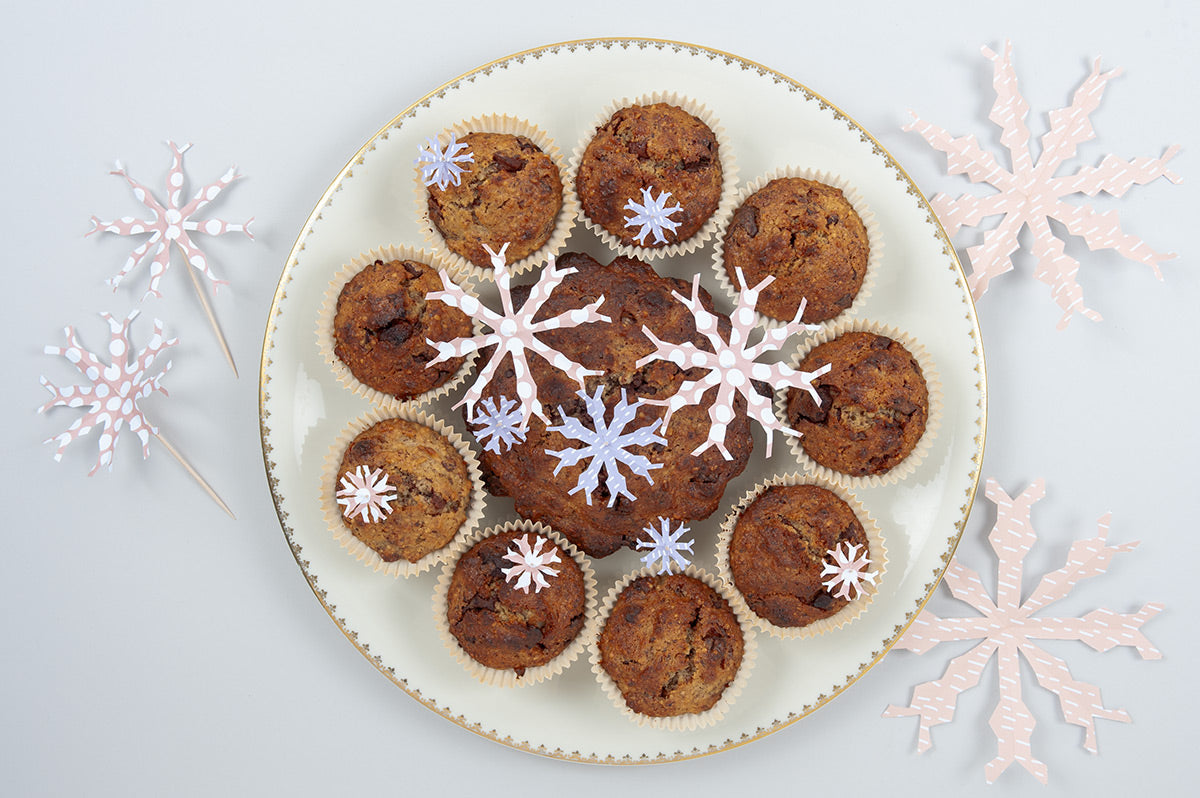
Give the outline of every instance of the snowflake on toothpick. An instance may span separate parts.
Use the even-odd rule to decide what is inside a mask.
[[[474,431],[475,437],[483,446],[484,450],[500,454],[502,445],[505,451],[511,449],[514,444],[525,440],[524,417],[516,401],[501,395],[498,397],[499,405],[490,397],[483,399],[480,403],[481,411],[475,414],[472,424],[483,428]]]
[[[666,439],[656,434],[663,419],[657,419],[649,425],[628,432],[624,430],[634,419],[638,409],[644,403],[641,399],[629,404],[623,388],[619,402],[614,405],[611,422],[605,422],[606,409],[601,397],[603,385],[597,387],[594,397],[581,390],[577,395],[583,399],[594,429],[589,429],[576,418],[568,416],[559,408],[563,421],[561,425],[548,427],[549,431],[559,433],[569,439],[584,442],[581,448],[545,451],[560,460],[553,473],[557,475],[563,467],[573,466],[590,457],[590,463],[580,475],[576,485],[568,494],[584,491],[587,504],[591,505],[591,493],[599,487],[599,476],[603,468],[611,508],[622,494],[631,501],[637,498],[628,491],[626,481],[618,466],[624,465],[634,474],[644,478],[653,486],[650,470],[663,467],[661,463],[652,463],[647,457],[629,452],[628,447],[635,446],[666,445]]]
[[[980,616],[943,619],[924,609],[895,647],[923,654],[944,641],[982,640],[974,648],[950,662],[942,678],[916,686],[910,706],[889,706],[883,717],[919,716],[919,752],[931,747],[930,727],[953,720],[957,695],[977,684],[990,657],[998,659],[1000,700],[989,721],[998,741],[998,755],[986,767],[987,780],[992,783],[1010,764],[1019,763],[1045,784],[1048,768],[1032,756],[1031,737],[1036,720],[1022,701],[1019,652],[1033,669],[1039,684],[1057,695],[1066,721],[1085,728],[1085,749],[1096,753],[1094,718],[1130,722],[1126,712],[1103,707],[1097,686],[1074,680],[1065,662],[1035,645],[1038,639],[1080,640],[1101,653],[1119,645],[1135,647],[1143,660],[1162,657],[1139,628],[1164,608],[1151,602],[1135,614],[1122,614],[1097,608],[1081,618],[1035,617],[1036,613],[1069,593],[1081,579],[1105,573],[1114,554],[1135,549],[1137,541],[1110,547],[1106,540],[1110,516],[1099,519],[1097,537],[1073,542],[1064,567],[1043,577],[1034,591],[1022,603],[1023,561],[1037,537],[1030,520],[1031,505],[1044,496],[1044,483],[1039,479],[1012,500],[994,480],[987,480],[986,495],[997,507],[997,518],[988,539],[999,560],[996,601],[990,600],[977,573],[953,559],[944,577],[953,595],[981,612]]]
[[[807,303],[802,298],[794,320],[782,327],[765,330],[759,343],[751,346],[748,338],[756,323],[755,307],[759,293],[775,279],[771,275],[755,286],[741,291],[732,318],[728,343],[720,335],[717,316],[703,307],[699,295],[699,275],[695,275],[691,298],[672,293],[693,315],[698,331],[708,339],[713,351],[705,351],[688,342],[677,344],[659,340],[649,328],[643,326],[643,331],[657,349],[636,362],[637,369],[654,360],[667,360],[682,369],[697,367],[708,370],[703,378],[685,381],[674,395],[664,400],[647,400],[652,404],[667,405],[666,425],[677,410],[685,406],[699,405],[707,392],[715,386],[717,394],[709,409],[710,428],[706,441],[691,452],[696,455],[715,445],[726,459],[733,459],[724,443],[727,428],[734,418],[734,400],[739,393],[746,400],[748,416],[760,424],[767,433],[766,457],[771,457],[773,430],[794,436],[799,434],[778,420],[773,411],[771,400],[757,392],[751,381],[765,382],[777,390],[788,386],[806,390],[818,405],[822,402],[811,381],[831,370],[828,364],[813,372],[798,371],[785,364],[757,362],[766,352],[779,350],[789,338],[803,330],[817,330],[818,326],[800,322]],[[740,267],[737,271],[739,284],[746,285]]]
[[[94,216],[90,219],[94,227],[86,235],[102,231],[128,236],[150,233],[150,238],[134,249],[119,273],[107,281],[115,290],[127,274],[148,256],[152,248],[149,287],[144,297],[152,295],[160,297],[159,282],[170,263],[172,243],[179,247],[190,265],[200,271],[217,287],[228,284],[213,273],[203,252],[192,240],[190,232],[202,232],[213,236],[233,232],[242,232],[249,238],[254,238],[249,229],[252,218],[241,224],[214,219],[198,220],[193,218],[217,197],[228,185],[243,176],[233,166],[218,180],[199,189],[186,204],[182,204],[184,177],[182,164],[183,154],[192,146],[188,143],[181,147],[169,141],[168,145],[173,153],[173,162],[166,181],[167,205],[160,203],[148,188],[130,177],[120,163],[110,174],[124,177],[136,197],[150,212],[151,218],[143,220],[125,217],[117,221],[105,222]]]
[[[667,230],[673,233],[680,223],[670,219],[671,214],[683,211],[678,203],[667,208],[666,203],[671,197],[671,192],[664,191],[656,198],[652,195],[653,185],[648,188],[641,188],[642,204],[630,199],[623,209],[632,212],[634,216],[625,218],[625,226],[631,228],[640,226],[640,230],[634,240],[640,245],[648,234],[653,233],[655,243],[664,245],[667,241],[663,231]]]
[[[660,516],[661,531],[651,526],[642,530],[650,535],[650,540],[638,540],[636,548],[640,550],[649,549],[649,552],[641,557],[641,561],[652,571],[657,561],[659,574],[664,574],[671,570],[673,564],[680,569],[685,569],[691,560],[683,556],[682,552],[694,553],[692,547],[695,540],[680,541],[681,536],[691,530],[682,524],[672,533],[670,520]]]
[[[479,369],[475,381],[455,407],[466,406],[468,421],[474,421],[474,407],[506,356],[511,355],[521,418],[521,430],[527,429],[531,416],[538,416],[546,425],[550,423],[537,397],[537,386],[531,374],[527,359],[529,351],[536,353],[584,387],[584,377],[603,373],[585,368],[553,349],[538,338],[538,334],[551,330],[568,328],[591,322],[612,320],[595,310],[605,301],[603,296],[586,305],[537,322],[532,320],[561,281],[576,270],[572,268],[557,270],[554,258],[550,259],[520,310],[514,309],[511,294],[510,276],[505,261],[506,243],[497,253],[484,245],[491,258],[501,303],[501,313],[494,312],[457,286],[443,269],[439,271],[444,290],[427,293],[426,300],[438,300],[458,309],[489,328],[491,332],[446,342],[426,341],[439,353],[426,367],[457,357],[462,357],[490,346],[495,347],[488,363]]]
[[[902,129],[917,132],[933,147],[947,154],[949,174],[966,174],[972,182],[984,182],[998,192],[981,198],[968,193],[953,199],[942,193],[934,197],[931,205],[950,236],[964,226],[976,227],[988,216],[1004,215],[999,225],[985,234],[981,244],[967,248],[972,271],[967,280],[975,300],[983,296],[991,279],[1014,268],[1010,257],[1020,246],[1018,234],[1025,225],[1030,229],[1037,279],[1051,286],[1055,300],[1064,313],[1057,328],[1065,328],[1075,312],[1098,322],[1102,316],[1083,305],[1082,289],[1075,278],[1081,263],[1065,253],[1063,241],[1055,237],[1049,220],[1061,222],[1069,233],[1083,238],[1090,249],[1111,249],[1132,260],[1149,265],[1161,281],[1159,262],[1175,257],[1173,253],[1157,253],[1142,240],[1121,231],[1117,212],[1099,213],[1089,206],[1068,205],[1063,199],[1079,192],[1091,197],[1102,191],[1119,198],[1135,185],[1143,185],[1163,176],[1176,184],[1182,180],[1165,167],[1180,147],[1170,146],[1161,158],[1136,158],[1130,161],[1108,154],[1097,167],[1083,166],[1073,174],[1058,176],[1057,172],[1076,152],[1077,145],[1095,137],[1089,117],[1098,107],[1106,83],[1121,71],[1100,72],[1098,59],[1074,96],[1071,106],[1049,113],[1050,128],[1041,141],[1041,155],[1035,160],[1029,149],[1030,133],[1025,123],[1029,107],[1019,92],[1011,58],[1011,43],[1007,43],[1001,56],[984,47],[983,52],[993,63],[993,84],[997,97],[989,118],[1002,129],[1001,141],[1011,153],[1011,170],[1004,169],[993,155],[983,150],[973,135],[955,138],[944,130],[917,118]]]
[[[514,541],[515,551],[511,546],[506,552],[504,560],[514,563],[513,567],[502,569],[506,583],[517,579],[513,589],[524,591],[528,595],[530,584],[534,586],[536,592],[540,593],[541,588],[550,586],[545,576],[557,576],[559,571],[549,566],[553,563],[561,563],[557,548],[545,538],[536,535],[532,546],[528,540],[528,534]],[[543,552],[543,545],[550,548]]]
[[[149,367],[161,352],[179,343],[177,338],[163,339],[163,323],[155,319],[153,336],[147,346],[130,359],[129,327],[138,312],[134,310],[122,323],[106,312],[101,314],[110,327],[111,337],[108,350],[113,360],[108,365],[81,344],[73,327],[69,326],[64,329],[69,347],[45,346],[45,354],[63,356],[77,367],[92,384],[87,386],[73,385],[61,390],[42,377],[40,383],[50,391],[53,398],[37,410],[41,414],[54,407],[89,407],[88,411],[61,434],[46,440],[59,444],[53,458],[59,462],[67,445],[98,426],[102,428],[97,462],[89,472],[90,477],[102,466],[111,470],[116,441],[123,425],[137,435],[142,442],[144,459],[149,457],[149,436],[157,433],[157,428],[144,417],[139,405],[140,401],[155,392],[168,393],[159,384],[171,366],[170,360],[162,368],[152,372]]]
[[[467,149],[467,145],[457,141],[455,133],[451,133],[449,142],[444,149],[439,148],[437,140],[433,138],[427,139],[427,146],[419,149],[419,156],[413,163],[420,166],[424,185],[429,186],[436,183],[441,190],[445,190],[446,186],[452,184],[456,186],[460,184],[460,175],[467,170],[458,164],[462,163],[473,163],[473,154]]]
[[[342,488],[336,492],[336,503],[344,507],[343,514],[349,519],[359,514],[364,523],[383,521],[393,511],[389,503],[397,499],[396,489],[388,483],[388,475],[379,467],[370,472],[366,465],[360,465],[352,472],[348,472],[341,477],[340,481]]]
[[[852,601],[862,594],[862,586],[864,582],[873,586],[879,572],[865,570],[872,564],[867,555],[867,548],[863,546],[862,555],[858,554],[859,545],[845,542],[826,553],[827,557],[823,564],[822,576],[831,576],[821,583],[830,591],[837,591],[831,594],[836,598],[840,598]]]

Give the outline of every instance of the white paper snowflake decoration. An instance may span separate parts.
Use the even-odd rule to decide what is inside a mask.
[[[521,590],[527,594],[532,583],[536,592],[550,585],[545,576],[558,576],[558,571],[550,566],[554,563],[562,563],[557,547],[544,537],[536,535],[531,546],[527,534],[513,541],[515,548],[509,547],[503,559],[515,564],[511,567],[502,569],[506,582],[511,582],[515,579],[514,589]]]
[[[597,387],[594,396],[589,396],[584,390],[579,392],[594,427],[590,430],[577,419],[567,415],[559,408],[563,421],[561,425],[547,427],[549,431],[559,433],[569,439],[584,442],[583,448],[545,451],[560,460],[553,473],[557,475],[563,467],[573,466],[588,458],[591,462],[580,475],[576,485],[568,494],[584,491],[587,504],[591,504],[591,495],[599,486],[599,477],[602,469],[609,494],[608,506],[613,506],[621,495],[635,501],[635,496],[629,492],[620,466],[624,466],[653,485],[649,470],[662,467],[662,463],[653,463],[645,456],[632,453],[628,448],[634,446],[667,445],[666,439],[656,434],[663,419],[656,419],[649,425],[628,432],[624,429],[633,421],[644,400],[628,403],[623,388],[619,402],[614,405],[610,422],[605,421],[606,408],[601,398],[603,385]]]
[[[677,203],[669,208],[666,204],[672,195],[667,191],[661,192],[658,197],[653,197],[653,186],[641,189],[642,203],[638,203],[631,199],[624,205],[624,210],[632,212],[634,216],[625,218],[625,226],[629,228],[640,227],[638,234],[634,239],[640,246],[648,234],[653,234],[655,244],[667,244],[664,230],[674,233],[680,222],[670,219],[671,215],[682,211],[682,207]]]
[[[863,583],[874,585],[879,572],[865,570],[872,564],[867,555],[866,547],[862,546],[862,554],[858,555],[859,545],[845,542],[828,551],[821,576],[831,577],[821,582],[834,597],[854,601],[862,592]]]
[[[524,417],[516,401],[500,395],[497,403],[490,397],[484,398],[479,405],[480,410],[475,414],[471,424],[482,428],[473,431],[484,450],[500,454],[502,446],[505,452],[518,442],[524,442],[526,435],[526,426]]]
[[[690,564],[690,560],[684,556],[683,552],[694,554],[692,547],[695,540],[681,541],[682,535],[690,531],[690,528],[680,523],[677,529],[671,531],[671,520],[660,516],[661,530],[652,526],[642,529],[650,536],[649,540],[638,540],[636,549],[640,550],[649,549],[649,552],[641,557],[641,561],[653,571],[657,562],[657,574],[666,574],[676,565],[681,571]]]
[[[436,139],[432,138],[427,139],[427,146],[419,149],[418,157],[413,163],[420,166],[422,173],[422,179],[425,186],[436,184],[443,190],[450,184],[457,186],[460,182],[460,175],[467,170],[458,164],[473,163],[473,154],[467,149],[467,145],[457,141],[456,135],[452,132],[448,143],[444,149],[440,148]]]
[[[677,344],[659,340],[648,327],[641,328],[657,349],[636,362],[637,369],[654,360],[666,360],[685,370],[697,367],[708,370],[704,377],[684,382],[675,394],[667,399],[646,401],[667,406],[666,430],[673,414],[682,407],[700,404],[709,390],[715,388],[717,393],[709,409],[710,427],[706,441],[691,452],[696,455],[715,445],[726,459],[733,459],[724,443],[726,430],[734,418],[734,401],[739,394],[746,400],[748,416],[762,426],[766,433],[766,457],[772,456],[773,430],[795,436],[799,433],[780,422],[773,411],[771,398],[760,395],[751,382],[762,381],[776,390],[791,386],[807,391],[819,407],[822,402],[811,381],[831,370],[828,364],[812,372],[798,371],[783,363],[758,362],[765,353],[778,350],[794,335],[804,330],[818,330],[819,326],[800,322],[807,303],[802,298],[794,320],[783,326],[765,330],[759,343],[750,346],[749,337],[756,324],[755,308],[759,293],[775,279],[770,275],[757,285],[739,292],[737,304],[732,316],[728,343],[720,335],[718,316],[704,308],[700,299],[699,275],[695,275],[691,298],[672,293],[693,315],[698,331],[708,339],[713,351],[702,350],[690,342]],[[739,284],[746,285],[741,268],[737,272]]]
[[[336,494],[337,504],[344,506],[343,515],[349,519],[359,514],[364,523],[378,522],[383,520],[393,511],[389,502],[397,500],[396,488],[388,483],[388,475],[380,468],[369,471],[366,465],[359,465],[354,471],[345,473],[340,480],[342,487]]]

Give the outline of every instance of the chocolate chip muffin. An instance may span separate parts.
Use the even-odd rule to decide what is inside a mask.
[[[848,599],[835,597],[822,585],[824,564],[828,551],[846,543],[864,548],[868,545],[867,533],[852,508],[833,492],[816,485],[773,485],[762,492],[742,511],[735,524],[729,544],[729,565],[735,587],[755,614],[778,627],[800,627],[836,614],[849,603]]]
[[[527,592],[516,587],[516,580],[507,581],[503,571],[515,564],[504,557],[510,549],[517,551],[516,541],[523,536],[532,547],[538,535],[518,529],[510,529],[484,538],[467,550],[456,563],[447,594],[447,620],[450,632],[464,651],[474,660],[489,668],[515,671],[519,677],[529,668],[545,665],[561,654],[578,635],[584,625],[586,608],[586,588],[584,574],[577,561],[547,538],[541,551],[555,551],[560,561],[548,566],[557,571],[557,575],[544,577],[549,585],[538,590],[531,586]]]
[[[736,289],[742,289],[736,270],[740,268],[748,285],[755,286],[769,275],[775,278],[760,294],[756,310],[771,318],[790,322],[795,316],[802,298],[807,300],[803,321],[816,324],[833,318],[852,305],[866,274],[870,250],[867,231],[861,218],[839,188],[796,176],[772,180],[746,198],[734,213],[724,236],[723,255],[724,269]]]
[[[431,428],[417,422],[393,418],[378,422],[356,436],[346,448],[337,474],[342,475],[364,466],[370,471],[381,468],[397,493],[389,514],[380,521],[365,520],[359,515],[341,518],[353,535],[377,553],[386,563],[402,559],[415,562],[449,544],[467,519],[470,507],[472,485],[466,461],[450,440]]]
[[[425,341],[447,341],[472,334],[471,319],[460,310],[439,302],[426,302],[426,293],[443,288],[437,270],[428,264],[412,260],[375,260],[347,282],[338,298],[333,320],[334,353],[362,384],[402,400],[413,398],[444,384],[462,367],[463,358],[454,358],[427,368],[438,352]]]
[[[812,371],[827,363],[833,365],[830,372],[812,381],[822,401],[819,408],[807,392],[789,388],[786,403],[786,416],[792,427],[801,433],[800,446],[816,463],[850,476],[884,475],[912,453],[925,431],[929,410],[929,391],[919,363],[903,345],[889,337],[865,331],[851,331],[815,347],[800,361],[800,370]]]
[[[586,428],[594,428],[576,382],[539,356],[530,356],[530,370],[550,426],[535,417],[530,420],[525,439],[508,450],[484,451],[480,458],[486,486],[493,495],[513,497],[515,511],[522,517],[549,525],[591,556],[603,558],[623,546],[633,548],[646,526],[657,526],[659,517],[686,520],[704,519],[716,510],[728,481],[743,471],[753,446],[744,400],[739,397],[725,438],[729,461],[713,446],[697,457],[691,453],[706,441],[709,427],[708,411],[717,393],[711,390],[702,403],[675,411],[664,433],[667,445],[630,446],[628,450],[662,466],[649,471],[654,484],[625,470],[628,489],[637,499],[611,495],[603,471],[591,495],[575,488],[590,459],[556,470],[563,461],[547,453],[583,445],[548,428],[560,426],[565,416],[577,418]],[[586,379],[586,392],[591,397],[600,387],[608,421],[623,392],[626,401],[666,399],[675,393],[685,379],[696,379],[705,373],[699,369],[683,370],[669,361],[656,360],[638,368],[636,362],[656,349],[641,329],[645,326],[663,341],[688,342],[710,351],[707,339],[697,332],[692,315],[671,293],[690,294],[691,286],[682,281],[660,277],[647,263],[621,256],[606,266],[583,254],[568,253],[558,258],[558,267],[578,270],[564,278],[535,316],[535,322],[577,308],[604,296],[599,312],[613,320],[550,331],[539,336],[547,345],[583,366],[603,373]],[[496,403],[518,396],[511,357],[506,356],[481,396]],[[625,430],[644,427],[663,417],[664,408],[643,404]],[[513,288],[514,305],[525,302],[529,286]],[[722,333],[728,335],[728,318],[721,316]],[[711,310],[711,298],[702,291],[701,300]],[[489,354],[485,349],[479,362],[486,362]]]
[[[723,174],[717,137],[703,121],[679,107],[663,103],[636,105],[617,110],[596,132],[584,151],[576,176],[576,188],[585,216],[625,245],[657,248],[687,240],[698,232],[718,208],[723,188]],[[644,204],[642,189],[652,189],[654,198],[669,191],[668,207],[678,204],[681,210],[667,217],[679,226],[672,231],[663,230],[667,242],[658,242],[652,234],[638,241],[640,226],[626,227],[627,216],[633,216],[624,208],[628,201]]]
[[[428,186],[427,205],[430,220],[443,238],[448,249],[481,268],[491,269],[491,258],[483,248],[485,244],[497,251],[507,242],[507,263],[516,262],[538,251],[553,234],[563,201],[563,187],[558,168],[552,159],[526,136],[503,133],[471,132],[459,139],[473,154],[473,161],[462,175],[458,185]]]
[[[743,659],[744,639],[736,614],[722,596],[698,579],[684,574],[640,577],[628,585],[617,598],[598,638],[599,664],[614,681],[631,710],[654,718],[705,712],[713,707],[736,676]]]

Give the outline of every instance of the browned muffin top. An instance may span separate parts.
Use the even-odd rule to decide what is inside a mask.
[[[744,640],[737,618],[725,599],[698,579],[680,574],[639,578],[626,587],[618,597],[599,637],[600,664],[619,688],[629,708],[641,714],[658,717],[697,713],[711,709],[737,674],[744,654]]]
[[[831,319],[851,305],[865,277],[869,253],[868,235],[864,224],[840,189],[800,177],[775,179],[751,195],[734,213],[724,239],[724,268],[735,287],[741,289],[736,270],[740,267],[749,286],[754,286],[770,275],[776,279],[760,293],[756,309],[773,319],[792,321],[802,299],[808,299],[803,320],[813,324]]]
[[[433,185],[428,187],[428,208],[430,219],[445,240],[449,249],[479,267],[491,268],[491,258],[483,248],[485,244],[497,252],[507,241],[506,261],[512,264],[538,251],[551,238],[562,204],[562,181],[554,161],[527,137],[512,134],[472,132],[460,139],[468,148],[474,158],[460,178],[460,183],[443,188]]]
[[[924,432],[928,414],[928,389],[919,365],[911,353],[892,338],[867,332],[850,332],[814,348],[800,363],[800,370],[812,371],[829,362],[832,371],[812,381],[823,403],[818,408],[807,392],[789,388],[785,413],[791,425],[804,436],[799,440],[805,452],[817,463],[852,476],[881,475],[897,465],[913,451]]]
[[[338,298],[333,323],[334,352],[360,382],[399,399],[410,399],[442,385],[454,375],[462,365],[463,358],[454,358],[425,368],[438,354],[425,340],[446,341],[472,334],[471,320],[462,311],[437,301],[426,303],[425,294],[443,288],[437,270],[426,264],[409,260],[376,260],[353,277],[343,288]]]
[[[466,462],[450,441],[438,432],[420,423],[399,419],[386,419],[375,424],[356,436],[344,453],[338,473],[339,477],[364,465],[370,471],[381,468],[396,491],[396,499],[391,502],[391,512],[381,521],[364,521],[360,515],[341,518],[353,534],[389,563],[403,558],[413,563],[448,544],[466,520],[471,498],[472,485]]]
[[[542,551],[557,551],[561,562],[551,565],[559,574],[545,577],[549,585],[538,591],[532,585],[527,593],[506,581],[503,570],[514,566],[504,555],[510,548],[517,550],[514,541],[526,535],[531,546],[538,535],[518,530],[509,530],[483,539],[471,547],[456,564],[447,595],[447,615],[450,631],[467,654],[484,666],[503,670],[512,669],[520,676],[528,668],[544,665],[562,653],[576,637],[583,626],[586,606],[586,588],[582,570],[574,559],[548,539]]]
[[[583,211],[588,218],[627,245],[658,247],[686,240],[699,231],[717,209],[722,191],[723,176],[716,135],[704,122],[678,107],[662,103],[626,107],[616,112],[595,134],[584,153],[578,169],[576,185]],[[641,226],[626,227],[628,200],[643,204],[642,189],[652,188],[655,199],[664,191],[672,194],[667,206],[679,204],[683,209],[668,217],[680,225],[672,232],[664,231],[667,244],[657,243],[652,233],[639,242],[635,241]]]
[[[777,486],[768,487],[743,511],[735,525],[729,548],[730,567],[735,585],[753,611],[762,618],[779,627],[801,627],[834,614],[849,604],[848,600],[831,595],[822,584],[822,572],[828,551],[844,543],[865,547],[868,543],[865,531],[852,509],[836,495],[823,487],[812,485]]]

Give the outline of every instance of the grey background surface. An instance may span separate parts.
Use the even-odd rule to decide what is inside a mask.
[[[1166,263],[1161,284],[1147,268],[1067,236],[1088,304],[1106,317],[1055,331],[1059,313],[1023,251],[979,305],[989,376],[989,429],[984,471],[1013,493],[1040,476],[1049,487],[1033,518],[1042,538],[1027,560],[1027,580],[1060,566],[1073,539],[1092,536],[1098,516],[1113,511],[1111,542],[1143,541],[1102,576],[1086,581],[1055,610],[1078,615],[1101,605],[1122,613],[1159,600],[1168,609],[1144,628],[1165,659],[1144,663],[1128,648],[1100,654],[1078,642],[1045,645],[1134,723],[1098,722],[1099,756],[1082,750],[1083,732],[1063,722],[1055,700],[1025,672],[1024,695],[1038,719],[1033,748],[1051,769],[1046,795],[1180,794],[1191,781],[1196,722],[1196,477],[1198,368],[1192,328],[1200,281],[1195,267],[1197,202],[1196,5],[1181,2],[1091,3],[1084,12],[1045,2],[881,4],[692,3],[684,7],[617,2],[585,8],[567,3],[237,3],[215,0],[201,4],[23,4],[0,11],[0,146],[5,162],[1,222],[6,388],[0,397],[6,513],[0,562],[0,791],[14,795],[400,794],[419,789],[591,795],[649,789],[879,795],[1011,795],[1039,785],[1016,767],[989,788],[982,773],[995,748],[987,722],[995,702],[994,662],[979,687],[960,698],[957,721],[934,730],[934,750],[916,755],[916,720],[879,718],[968,646],[945,645],[924,656],[895,652],[818,713],[751,745],[696,761],[628,770],[537,759],[473,735],[426,710],[385,679],[346,640],[315,601],[281,534],[264,477],[257,419],[258,364],[269,301],[294,238],[329,182],[363,142],[398,111],[447,79],[512,52],[567,39],[622,35],[669,38],[726,50],[782,71],[824,95],[875,135],[927,194],[968,190],[967,180],[944,175],[945,158],[902,129],[910,109],[956,134],[975,133],[986,149],[1000,153],[998,130],[985,120],[993,99],[990,64],[978,51],[1011,41],[1034,136],[1044,131],[1047,111],[1065,106],[1095,60],[1121,69],[1092,119],[1098,135],[1071,164],[1096,164],[1105,153],[1152,157],[1178,142],[1178,187],[1163,180],[1094,205],[1119,211],[1126,231],[1180,257]],[[100,309],[124,315],[145,289],[145,266],[114,294],[103,282],[129,255],[128,238],[84,238],[90,214],[108,218],[140,210],[122,182],[106,174],[116,158],[148,185],[159,187],[169,165],[168,138],[195,143],[185,162],[193,187],[236,164],[249,176],[212,207],[221,219],[255,218],[255,239],[207,239],[206,250],[232,285],[213,300],[242,374],[233,380],[178,264],[164,277],[164,299],[146,301],[134,336],[147,335],[153,316],[169,320],[182,336],[163,396],[147,401],[146,411],[234,508],[238,521],[225,517],[161,449],[143,463],[130,436],[120,441],[114,470],[89,478],[96,436],[72,446],[58,465],[44,441],[70,424],[72,411],[33,414],[47,396],[37,377],[70,384],[73,368],[41,351],[73,323],[92,348],[107,340]],[[959,553],[992,586],[995,563],[984,538],[994,516],[981,491]],[[967,609],[940,588],[930,607],[951,616]],[[982,234],[966,229],[954,239],[961,252]]]

